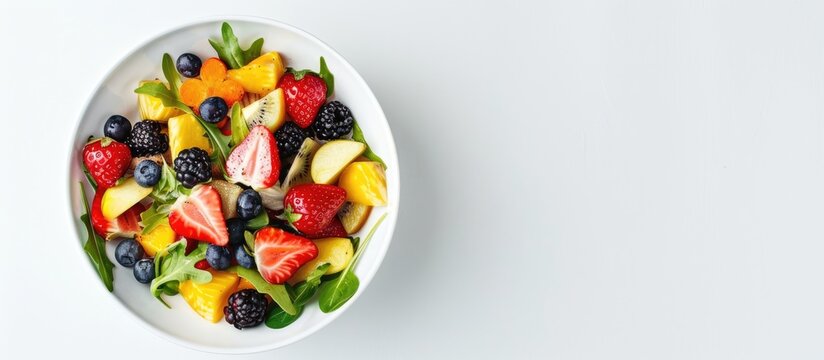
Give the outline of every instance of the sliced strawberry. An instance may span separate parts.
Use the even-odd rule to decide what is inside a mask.
[[[257,190],[271,187],[279,180],[280,170],[280,161],[276,143],[273,135],[264,125],[259,125],[252,128],[247,136],[230,154],[226,162],[225,170],[232,182],[245,184]]]
[[[107,240],[124,237],[127,238],[133,238],[142,230],[139,224],[140,218],[140,214],[146,209],[143,205],[138,203],[133,206],[114,220],[110,221],[105,218],[102,213],[101,205],[104,189],[99,189],[95,194],[92,205],[91,214],[91,219],[92,225],[96,233]]]
[[[308,235],[309,239],[315,239],[331,237],[347,237],[348,235],[343,225],[336,215],[329,223],[326,227],[316,234]]]
[[[303,184],[292,187],[287,193],[284,199],[284,216],[291,225],[304,234],[311,236],[315,236],[323,231],[336,215],[346,199],[346,190],[333,185],[315,184]]]
[[[91,176],[95,181],[100,190],[114,186],[118,179],[123,176],[126,171],[129,167],[131,162],[131,151],[127,145],[116,141],[107,137],[96,139],[88,143],[84,146],[82,154],[84,164]]]
[[[326,100],[327,85],[322,79],[313,73],[303,72],[298,72],[297,77],[295,73],[286,73],[280,80],[278,87],[283,89],[285,97],[286,107],[286,111],[295,123],[302,128],[307,128],[312,124],[319,109]]]
[[[198,185],[193,188],[190,196],[180,196],[172,206],[169,218],[169,224],[175,233],[186,238],[203,241],[221,246],[228,244],[229,235],[222,212],[221,198],[216,189],[209,185]]]
[[[310,240],[273,227],[264,227],[258,231],[255,237],[255,261],[259,272],[266,281],[273,284],[284,284],[302,265],[318,256],[317,246]]]

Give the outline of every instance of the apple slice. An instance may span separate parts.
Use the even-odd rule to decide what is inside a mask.
[[[312,161],[310,170],[311,176],[314,182],[320,184],[332,184],[336,182],[343,169],[366,150],[366,146],[359,142],[348,140],[334,140],[322,145],[317,151]]]
[[[119,185],[106,189],[101,201],[101,211],[104,217],[108,220],[114,220],[133,206],[142,200],[152,192],[153,187],[143,187],[139,185],[133,177],[124,179]]]

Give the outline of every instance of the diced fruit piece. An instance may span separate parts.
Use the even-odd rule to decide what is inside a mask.
[[[356,158],[366,150],[366,146],[362,143],[349,140],[334,140],[322,145],[316,152],[311,164],[311,176],[315,183],[324,184],[334,184],[343,170]]]
[[[242,98],[245,92],[241,84],[234,80],[226,78],[227,72],[226,67],[220,59],[216,58],[210,58],[203,63],[200,73],[200,79],[195,78],[185,81],[180,88],[180,92],[181,100],[187,105],[196,109],[207,97],[217,96],[222,98],[226,103],[230,107]]]
[[[264,95],[272,91],[285,70],[280,55],[276,52],[270,52],[262,55],[239,69],[233,69],[228,71],[227,76],[241,84],[246,92]]]
[[[300,267],[288,281],[291,284],[295,284],[305,280],[317,267],[325,263],[331,264],[324,274],[333,274],[342,270],[348,265],[354,254],[354,250],[350,239],[343,237],[331,237],[313,240],[318,249],[318,253],[317,257]]]
[[[326,83],[319,77],[312,73],[306,73],[297,76],[293,73],[287,73],[282,78],[278,87],[284,90],[286,105],[286,111],[295,123],[302,128],[307,128],[312,124],[319,109],[326,100]]]
[[[152,192],[152,188],[145,188],[139,185],[133,177],[127,178],[117,185],[106,189],[101,200],[101,211],[104,218],[108,220],[113,220],[137,204]]]
[[[224,180],[215,180],[210,183],[218,192],[220,194],[222,206],[222,211],[224,218],[228,219],[237,217],[236,205],[238,197],[243,190],[243,188],[237,185]]]
[[[310,239],[314,239],[330,237],[345,237],[348,235],[346,231],[338,217],[333,217],[327,225],[321,230],[317,233],[309,235],[307,235]]]
[[[91,216],[91,222],[96,233],[105,239],[109,240],[121,237],[133,237],[140,232],[140,227],[139,223],[140,219],[139,215],[145,209],[139,202],[133,206],[114,220],[109,220],[104,217],[102,211],[101,206],[103,195],[105,190],[101,189],[96,192],[92,203]]]
[[[372,206],[385,206],[387,203],[387,187],[384,169],[380,163],[371,161],[367,162],[355,162],[346,167],[339,177],[338,185],[347,191],[347,200],[354,203]]]
[[[345,190],[332,185],[312,184],[302,184],[291,188],[287,193],[284,199],[284,215],[287,221],[295,228],[301,232],[310,236],[320,234],[332,220],[345,201],[346,195]]]
[[[184,114],[179,116],[173,117],[168,120],[168,133],[169,141],[172,157],[172,159],[176,158],[182,150],[195,147],[205,150],[208,154],[212,154],[212,146],[205,134],[205,130],[195,117],[189,114]]]
[[[322,146],[311,138],[305,138],[297,153],[297,154],[282,184],[282,189],[287,190],[293,186],[312,182],[312,178],[310,172],[310,167],[316,151]]]
[[[274,131],[280,127],[285,122],[285,104],[283,90],[279,89],[271,92],[264,97],[247,106],[242,109],[243,116],[249,128],[259,125],[263,125],[270,131]]]
[[[83,161],[91,176],[100,188],[107,188],[113,186],[117,181],[127,170],[131,162],[131,153],[129,147],[125,144],[115,141],[110,138],[104,137],[90,142],[85,145],[82,152]]]
[[[164,249],[176,240],[176,235],[169,224],[167,219],[157,225],[147,233],[140,233],[136,235],[136,239],[141,245],[148,256],[155,256],[160,251]],[[192,243],[196,243],[193,240]]]
[[[239,102],[237,103],[239,103],[241,107],[245,107],[262,98],[262,96],[254,93],[246,92]]]
[[[346,202],[338,213],[338,216],[347,234],[353,234],[358,232],[363,227],[371,212],[372,207],[358,203]]]
[[[220,196],[217,190],[209,185],[198,185],[193,188],[189,196],[184,195],[178,198],[172,206],[169,218],[169,223],[175,233],[186,238],[202,241],[221,246],[225,246],[228,242],[228,233],[221,209],[222,205]]]
[[[227,159],[225,169],[230,181],[247,185],[257,190],[270,187],[278,181],[280,172],[280,161],[276,144],[273,135],[266,127],[260,125],[250,129],[249,135],[236,147],[232,151]]]
[[[209,283],[197,284],[190,280],[187,280],[179,284],[179,292],[182,297],[197,314],[209,321],[216,323],[223,317],[223,309],[227,302],[229,297],[235,290],[239,281],[238,277],[235,273],[219,271],[209,270],[212,275],[212,279]]]
[[[273,284],[282,284],[294,274],[300,266],[315,258],[318,253],[318,248],[313,242],[303,237],[289,233],[273,227],[264,227],[258,231],[255,237],[255,260],[259,272],[266,281]]]
[[[170,118],[182,114],[181,110],[171,107],[164,106],[161,99],[151,96],[143,94],[138,94],[138,108],[141,119],[146,120],[152,120],[165,122]],[[163,83],[162,82],[154,79],[153,81],[142,81],[138,84],[141,86],[146,83],[151,82]],[[168,84],[162,83],[167,87],[168,89]]]

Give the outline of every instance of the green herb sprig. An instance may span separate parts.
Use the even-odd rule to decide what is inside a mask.
[[[81,195],[86,213],[79,218],[86,228],[87,234],[87,240],[84,244],[83,249],[88,256],[98,274],[109,292],[113,291],[113,264],[107,256],[105,248],[105,242],[100,236],[95,233],[90,220],[90,210],[88,200],[86,194],[84,185],[80,182]]]
[[[362,155],[363,156],[372,161],[375,161],[381,164],[384,169],[388,168],[387,167],[384,161],[378,155],[374,153],[366,141],[362,130],[359,125],[357,121],[354,121],[353,129],[352,140],[359,142],[365,145],[366,149]]]
[[[332,264],[329,263],[323,263],[310,273],[306,280],[297,285],[293,292],[293,301],[298,310],[297,314],[289,314],[279,307],[273,307],[269,312],[266,317],[265,323],[267,327],[275,329],[283,328],[293,323],[301,315],[304,306],[315,294],[321,282],[321,278]]]
[[[231,26],[224,21],[221,28],[222,44],[210,38],[209,42],[218,54],[220,59],[232,69],[237,69],[242,67],[251,61],[260,56],[261,51],[264,40],[263,38],[259,38],[253,42],[247,50],[243,50],[240,46]]]
[[[150,290],[153,296],[166,306],[170,307],[161,297],[162,294],[171,295],[177,294],[177,290],[179,286],[183,281],[190,280],[199,284],[210,282],[213,278],[210,272],[195,268],[195,264],[199,261],[204,259],[208,244],[200,243],[189,255],[185,254],[187,241],[185,238],[171,244],[165,249],[155,256],[155,277],[150,286]]]

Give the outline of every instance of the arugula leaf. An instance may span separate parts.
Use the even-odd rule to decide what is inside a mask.
[[[255,239],[254,235],[250,232],[248,231],[244,231],[244,236],[245,242],[246,247],[253,252],[254,252],[255,246]]]
[[[325,59],[321,55],[320,60],[320,65],[319,76],[326,84],[327,88],[326,97],[330,97],[334,91],[334,76],[329,70],[326,63]]]
[[[325,313],[329,313],[339,308],[349,300],[357,291],[359,287],[359,280],[353,271],[361,255],[373,236],[377,229],[386,217],[386,212],[378,220],[369,232],[349,263],[339,276],[327,282],[323,282],[318,289],[319,297],[319,308]]]
[[[174,201],[183,194],[188,194],[192,191],[183,187],[181,183],[177,181],[175,172],[169,165],[164,162],[161,172],[161,177],[157,184],[154,187],[150,195],[156,202],[167,203],[175,202]]]
[[[318,267],[309,275],[305,281],[300,283],[295,289],[293,296],[294,305],[298,308],[298,314],[288,314],[279,307],[273,307],[269,312],[265,321],[266,326],[270,328],[277,329],[283,328],[294,322],[302,313],[305,304],[314,296],[321,281],[321,277],[325,274],[326,270],[332,265],[329,263],[324,263]]]
[[[246,224],[247,229],[257,230],[269,224],[269,218],[267,212],[263,209],[259,215],[249,220]]]
[[[363,156],[372,161],[379,162],[385,170],[387,167],[385,163],[378,155],[373,152],[364,137],[363,132],[355,119],[354,123],[353,128],[352,140],[359,142],[366,145],[366,149],[362,155]]]
[[[241,277],[247,280],[255,287],[258,292],[264,293],[270,295],[276,304],[286,312],[289,314],[293,315],[298,313],[298,309],[292,301],[284,285],[276,285],[268,283],[256,270],[248,269],[238,266],[234,266],[226,270],[237,273]]]
[[[154,201],[151,206],[140,214],[142,229],[140,234],[145,234],[149,233],[159,225],[165,223],[168,225],[168,217],[171,210],[171,204],[163,203],[159,201]]]
[[[360,243],[360,238],[358,237],[354,237],[349,239],[351,240],[353,247],[354,251],[357,251],[358,248]]]
[[[81,161],[81,167],[84,173],[87,180],[93,188],[97,189],[99,187],[98,186],[95,180],[94,180],[85,164],[85,162]]]
[[[243,50],[240,46],[231,26],[225,21],[221,27],[222,44],[210,39],[209,42],[218,54],[220,59],[232,69],[237,69],[245,65],[252,60],[260,56],[261,51],[264,39],[260,38],[254,41],[248,50]]]
[[[236,103],[232,106],[231,113],[231,124],[230,122],[231,130],[231,139],[232,147],[239,145],[246,137],[249,133],[249,129],[247,124],[242,113],[240,103]]]
[[[94,231],[90,219],[90,211],[88,201],[85,190],[84,185],[80,182],[81,195],[86,213],[79,218],[86,228],[88,238],[84,244],[83,248],[96,270],[101,279],[109,292],[113,291],[113,264],[108,257],[105,250],[105,241],[98,235]]]
[[[161,67],[165,77],[169,85],[169,90],[174,94],[179,94],[179,89],[182,83],[176,69],[174,62],[169,54],[164,54]]]
[[[161,297],[162,294],[170,295],[177,292],[177,288],[182,281],[190,280],[199,284],[210,282],[213,276],[209,272],[195,268],[195,264],[204,258],[208,244],[204,243],[200,243],[189,255],[185,255],[187,239],[182,239],[170,245],[155,256],[155,269],[156,277],[152,282],[150,288],[152,295],[167,307],[170,307]]]

